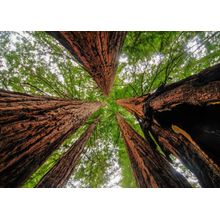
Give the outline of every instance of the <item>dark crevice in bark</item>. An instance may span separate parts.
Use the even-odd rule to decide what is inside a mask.
[[[184,104],[183,105],[179,105],[175,108],[170,111],[166,111],[160,112],[155,114],[155,118],[159,123],[164,128],[168,129],[172,127],[172,125],[176,125],[187,132],[192,138],[209,157],[219,165],[220,165],[220,121],[219,117],[220,113],[220,105],[214,105],[196,106]]]
[[[124,139],[134,174],[138,187],[161,187],[165,188],[172,187],[191,187],[187,181],[181,174],[174,170],[174,169],[164,157],[158,152],[152,149],[149,142],[138,134],[120,115],[117,115],[117,120],[122,134]]]
[[[188,139],[180,133],[176,133],[171,129],[165,129],[155,123],[151,127],[151,132],[156,136],[158,143],[176,157],[180,159],[185,166],[197,177],[199,182],[202,187],[220,187],[220,169],[218,165],[214,163],[212,159],[209,158],[207,154],[203,151],[201,149],[193,140]]]
[[[139,122],[146,137],[149,131],[153,134],[162,149],[166,155],[172,154],[180,159],[186,167],[194,173],[198,179],[201,187],[220,187],[220,168],[219,164],[220,146],[220,122],[219,118],[220,110],[220,63],[203,71],[198,74],[159,89],[154,93],[135,98],[131,98],[126,100],[119,100],[118,104],[120,104],[131,112],[137,117],[139,117]]]

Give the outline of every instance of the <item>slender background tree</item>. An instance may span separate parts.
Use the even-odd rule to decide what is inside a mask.
[[[116,100],[121,99],[140,96],[152,92],[160,87],[180,80],[199,72],[204,69],[220,62],[220,49],[219,32],[128,32],[125,39],[120,55],[114,83],[108,97],[104,97],[97,85],[90,76],[78,63],[69,52],[57,41],[54,38],[43,32],[0,32],[0,88],[13,91],[36,95],[48,95],[61,98],[77,98],[82,100],[97,101],[105,103],[105,106],[97,112],[102,119],[101,123],[97,125],[97,128],[88,143],[88,151],[82,155],[81,161],[67,185],[71,187],[113,187],[117,186],[128,187],[136,187],[129,159],[123,141],[119,136],[120,133],[114,116],[116,112],[120,112],[123,116],[142,137],[143,135],[139,124],[134,116],[115,103]],[[87,127],[87,123],[75,134],[70,136],[57,151],[54,152],[45,162],[28,180],[24,186],[29,187],[34,187],[48,170],[79,137]],[[175,163],[193,186],[198,187],[198,182],[195,177],[175,159]],[[92,117],[88,123],[91,123]]]
[[[160,88],[153,93],[135,98],[130,98],[126,100],[118,100],[117,103],[122,105],[135,115],[139,121],[146,138],[150,140],[149,133],[153,134],[167,156],[168,152],[178,157],[197,177],[200,183],[203,187],[220,187],[220,173],[219,160],[220,152],[218,146],[220,142],[219,136],[220,126],[218,116],[220,109],[219,105],[220,95],[220,66],[219,64],[204,70],[198,74],[187,78],[176,83]]]
[[[0,93],[0,145],[0,187],[16,187],[21,185],[50,155],[54,150],[58,148],[61,144],[71,133],[76,131],[79,127],[85,123],[89,116],[100,108],[101,103],[97,102],[90,102],[75,100],[70,100],[47,97],[39,96],[34,96],[1,90]]]
[[[80,159],[82,153],[85,147],[85,146],[89,139],[96,126],[99,121],[98,117],[86,130],[79,138],[70,148],[59,160],[49,172],[45,174],[45,175],[42,179],[37,185],[36,187],[41,188],[52,188],[65,187],[66,184]]]

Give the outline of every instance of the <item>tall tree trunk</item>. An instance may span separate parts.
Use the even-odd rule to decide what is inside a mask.
[[[33,96],[24,94],[0,90],[0,171],[0,187],[20,187],[24,182],[48,157],[54,150],[58,148],[63,141],[72,133],[76,131],[87,119],[87,118],[101,106],[101,104],[97,102],[86,102],[78,100],[66,100],[57,98]]]
[[[87,129],[79,138],[70,148],[59,160],[54,166],[51,170],[46,173],[42,179],[37,185],[36,187],[39,188],[53,188],[64,187],[68,181],[76,166],[78,162],[86,144],[90,137],[98,122],[99,122],[99,118],[97,118]]]
[[[193,172],[198,179],[201,186],[204,187],[220,187],[220,174],[219,176],[220,171],[219,166],[214,163],[207,154],[205,154],[189,135],[187,140],[187,135],[185,135],[185,131],[177,127],[175,128],[176,134],[170,129],[165,129],[155,123],[152,123],[151,132],[155,135],[157,140],[161,146],[166,149],[182,161],[185,165],[187,167]]]
[[[178,157],[197,177],[202,187],[220,187],[220,122],[219,118],[220,110],[220,64],[219,64],[201,72],[201,73],[159,89],[155,92],[141,97],[124,100],[118,100],[118,104],[122,105],[131,112],[138,118],[145,135],[151,131],[158,141],[162,148]]]
[[[117,115],[117,120],[127,148],[128,153],[131,163],[136,181],[139,187],[165,187],[163,188],[170,187],[191,187],[185,178],[179,173],[175,171],[169,163],[160,153],[153,150],[147,140],[146,140],[137,133],[120,115]]]
[[[104,95],[108,95],[110,91],[113,84],[117,66],[118,64],[119,54],[123,44],[127,32],[98,32],[100,31],[92,32],[79,32],[63,31],[58,32],[46,32],[59,41],[79,62],[84,68],[93,78],[96,82],[98,86],[102,89]]]

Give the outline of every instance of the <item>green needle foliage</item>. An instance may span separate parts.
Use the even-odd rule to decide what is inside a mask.
[[[108,98],[104,96],[88,73],[80,66],[67,50],[63,47],[55,40],[44,32],[0,32],[0,88],[8,90],[37,95],[47,95],[69,99],[78,99],[104,102],[104,107],[95,113],[78,131],[65,141],[59,149],[53,153],[49,159],[39,168],[25,184],[24,187],[34,187],[41,178],[55,163],[58,159],[85,130],[87,126],[91,123],[94,117],[100,114],[101,120],[89,141],[79,164],[67,185],[69,187],[136,187],[127,153],[115,119],[115,113],[120,112],[132,125],[136,131],[143,135],[137,121],[131,114],[116,104],[115,100],[123,98],[138,96],[151,92],[163,85],[178,81],[219,62],[220,58],[220,32],[128,32],[119,60],[119,64],[113,87]]]

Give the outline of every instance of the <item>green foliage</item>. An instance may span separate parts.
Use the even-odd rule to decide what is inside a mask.
[[[82,127],[74,134],[65,141],[60,148],[51,155],[48,159],[32,176],[25,184],[24,187],[33,187],[50,168],[54,165],[57,160],[72,144],[93,120],[96,116],[100,115],[101,121],[87,144],[87,149],[82,156],[81,161],[68,184],[68,187],[112,187],[116,186],[127,187],[136,187],[130,163],[115,117],[115,112],[120,112],[139,134],[143,135],[137,122],[133,116],[115,103],[116,99],[138,96],[151,92],[160,86],[181,80],[206,68],[219,62],[220,58],[220,49],[219,32],[128,32],[119,61],[115,82],[109,97],[104,97],[90,76],[74,59],[68,51],[64,48],[55,40],[44,32],[0,32],[0,88],[13,91],[24,92],[29,94],[46,95],[71,99],[78,99],[104,102],[104,107],[99,110],[87,121],[86,125]]]
[[[36,186],[36,185],[47,172],[55,165],[58,160],[71,146],[86,129],[86,125],[81,127],[73,134],[63,142],[61,147],[57,150],[52,153],[52,154],[46,161],[43,165],[38,168],[36,172],[34,172],[32,176],[24,183],[23,188],[32,188]]]

